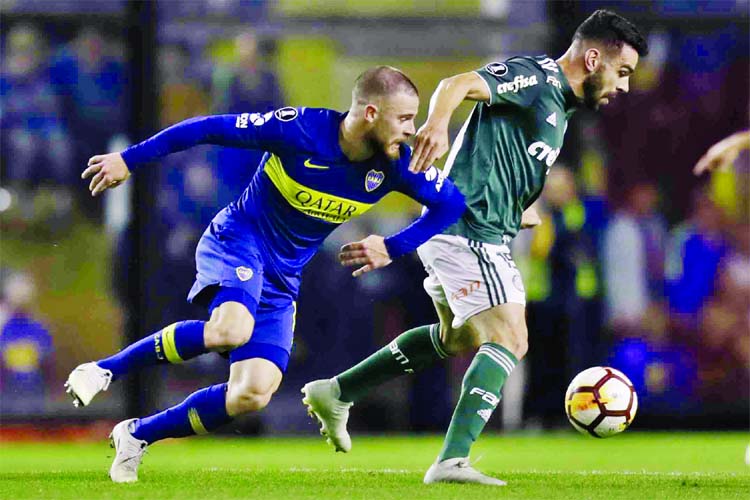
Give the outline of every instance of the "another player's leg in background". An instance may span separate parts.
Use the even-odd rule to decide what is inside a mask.
[[[305,385],[302,391],[305,395],[303,401],[308,407],[308,412],[321,422],[321,432],[338,451],[347,452],[351,449],[351,440],[346,428],[350,407],[372,389],[387,381],[407,373],[416,373],[449,356],[439,338],[439,324],[421,326],[404,332],[391,342],[355,366],[330,379],[316,380]]]
[[[484,475],[470,467],[468,460],[471,447],[479,436],[500,400],[501,389],[515,366],[527,351],[527,333],[525,321],[525,307],[520,304],[509,303],[499,305],[475,315],[459,330],[447,329],[443,332],[445,346],[452,351],[463,351],[467,349],[478,349],[474,358],[463,379],[462,390],[440,453],[437,460],[427,472],[424,479],[424,483],[445,482],[477,482],[485,484],[504,485],[502,481]]]
[[[341,401],[352,402],[359,400],[371,390],[385,382],[403,374],[409,374],[417,372],[429,367],[447,357],[448,355],[440,339],[440,328],[438,323],[414,328],[403,333],[388,344],[358,364],[335,377],[341,389]]]
[[[132,344],[110,357],[94,362],[85,363],[77,367],[71,372],[65,385],[67,391],[74,399],[74,405],[88,406],[96,394],[107,389],[111,381],[115,380],[128,373],[153,365],[167,363],[180,363],[210,351],[223,351],[237,345],[242,345],[250,336],[253,326],[252,316],[247,319],[230,308],[216,308],[208,321],[184,321],[172,324]],[[245,309],[242,304],[236,303],[235,307]]]

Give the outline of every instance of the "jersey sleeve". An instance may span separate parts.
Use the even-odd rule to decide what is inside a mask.
[[[524,107],[530,106],[536,99],[542,87],[544,73],[532,63],[523,59],[513,59],[505,62],[493,62],[475,71],[485,82],[488,86],[490,97],[489,105],[508,104]]]
[[[425,205],[426,209],[421,216],[405,228],[395,234],[385,238],[385,244],[391,258],[396,258],[414,250],[433,236],[439,233],[456,221],[462,215],[466,208],[464,197],[449,178],[443,177],[437,168],[433,166],[423,173],[415,174],[408,171],[404,165],[399,184],[396,190]]]
[[[305,142],[308,138],[303,125],[305,108],[286,107],[266,113],[249,113],[209,116],[192,118],[176,124],[143,141],[128,148],[121,153],[128,167],[132,170],[140,165],[178,151],[202,144],[207,144],[261,150],[277,153]]]

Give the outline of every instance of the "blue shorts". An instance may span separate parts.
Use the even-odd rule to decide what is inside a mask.
[[[196,261],[197,273],[196,280],[188,296],[189,301],[207,307],[209,312],[227,301],[239,302],[245,305],[256,321],[250,341],[228,353],[231,363],[252,358],[262,358],[273,362],[284,373],[287,367],[292,347],[296,312],[296,297],[284,288],[273,275],[267,276],[264,272],[263,258],[254,235],[252,231],[241,231],[233,227],[228,227],[212,222],[201,237],[196,250]]]

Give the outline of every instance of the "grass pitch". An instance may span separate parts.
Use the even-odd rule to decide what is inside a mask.
[[[606,440],[598,440],[573,433],[484,435],[473,449],[473,458],[482,457],[476,468],[508,481],[507,488],[471,485],[422,485],[422,476],[440,449],[441,436],[355,437],[351,454],[336,454],[319,438],[200,438],[166,441],[151,447],[140,469],[140,481],[135,484],[112,484],[107,475],[112,453],[106,443],[2,443],[0,447],[0,497],[4,499],[216,499],[231,498],[254,499],[290,498],[297,499],[395,499],[448,498],[463,499],[498,497],[510,499],[750,499],[750,468],[744,464],[745,449],[750,441],[749,433],[629,433]]]

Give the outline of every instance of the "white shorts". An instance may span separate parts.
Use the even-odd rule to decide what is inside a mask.
[[[416,250],[428,275],[424,282],[424,287],[428,294],[437,302],[449,306],[454,315],[453,327],[458,328],[474,315],[500,304],[513,303],[525,305],[525,291],[521,275],[513,260],[508,246],[484,243],[453,235],[436,235]]]

